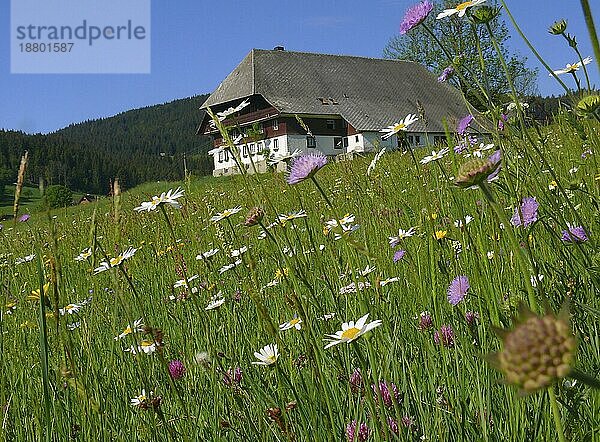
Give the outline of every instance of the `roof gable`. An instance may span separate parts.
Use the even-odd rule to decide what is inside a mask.
[[[410,128],[415,131],[444,132],[442,121],[445,117],[452,124],[468,113],[464,100],[456,89],[446,84],[438,83],[436,77],[424,67],[414,62],[394,60],[273,50],[263,50],[253,49],[220,85],[204,104],[202,108],[256,94],[260,94],[282,113],[340,115],[358,131],[378,130],[391,124],[411,113],[419,114],[423,110],[427,124],[421,119]]]

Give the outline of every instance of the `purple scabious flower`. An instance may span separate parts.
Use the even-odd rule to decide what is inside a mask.
[[[434,333],[434,342],[439,345],[442,345],[449,348],[454,347],[455,337],[454,331],[451,326],[447,325],[442,325],[439,330]]]
[[[400,403],[400,393],[396,385],[392,383],[388,383],[385,381],[380,380],[378,385],[373,384],[372,388],[374,395],[378,395],[377,389],[379,389],[379,395],[381,398],[383,403],[387,408],[392,407],[396,403]]]
[[[584,242],[588,240],[587,232],[585,230],[582,226],[568,226],[568,230],[562,230],[561,235],[562,233],[561,239],[563,242],[570,243],[580,243]]]
[[[393,417],[389,417],[388,416],[387,421],[390,431],[396,435],[400,434],[399,433],[399,429],[397,421],[392,418]]]
[[[508,120],[508,115],[506,114],[501,114],[498,123],[498,129],[499,131],[503,131],[505,127],[505,124]]]
[[[428,311],[420,312],[419,319],[418,329],[422,331],[425,330],[429,328],[433,325],[433,323],[431,315]]]
[[[370,434],[370,430],[366,424],[362,422],[359,426],[356,420],[354,420],[346,426],[346,435],[349,442],[354,442],[356,441],[363,442],[367,440]],[[356,430],[358,425],[358,431]]]
[[[411,7],[406,11],[403,19],[400,25],[400,34],[404,35],[409,31],[417,26],[424,21],[433,9],[433,3],[427,0],[421,2]]]
[[[437,80],[439,82],[445,82],[450,78],[452,77],[454,73],[454,68],[451,66],[447,66],[442,72],[439,76]]]
[[[168,367],[169,373],[171,377],[175,380],[181,379],[185,374],[186,373],[186,369],[182,361],[176,359],[169,362]]]
[[[288,184],[293,185],[301,182],[309,178],[313,177],[316,172],[327,164],[328,161],[326,156],[320,153],[309,153],[297,157],[293,159],[288,171],[287,182]]]
[[[223,378],[223,383],[228,386],[241,384],[242,379],[243,375],[242,371],[240,367],[235,367],[234,369],[230,368],[224,373]]]
[[[469,127],[471,123],[474,119],[473,115],[469,114],[461,119],[458,124],[457,127],[457,133],[461,135],[464,135],[466,131]]]
[[[29,220],[30,219],[30,215],[28,214],[24,214],[17,220],[20,222],[25,222]]]
[[[467,311],[465,314],[465,319],[467,323],[468,326],[471,327],[475,325],[479,318],[479,314],[476,312],[471,311]]]
[[[350,387],[352,392],[355,393],[359,392],[362,389],[363,385],[363,380],[362,375],[360,371],[360,369],[356,368],[350,376],[349,381]]]
[[[447,293],[448,300],[451,305],[455,306],[464,299],[470,286],[467,276],[461,275],[454,278],[448,288]]]
[[[537,213],[539,205],[534,197],[524,197],[521,204],[520,208],[516,208],[513,215],[510,220],[512,225],[516,227],[522,226],[526,227],[537,221],[538,217],[538,213]]]
[[[394,253],[393,262],[396,263],[401,260],[402,260],[406,253],[406,251],[401,249],[399,250],[398,250]]]

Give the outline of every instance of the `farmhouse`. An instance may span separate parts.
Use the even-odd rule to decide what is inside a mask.
[[[268,157],[284,157],[297,150],[304,152],[317,150],[327,155],[337,155],[371,151],[382,147],[393,148],[444,143],[444,119],[453,128],[458,120],[469,113],[459,92],[449,85],[438,82],[436,77],[420,64],[405,61],[286,51],[281,46],[271,50],[253,49],[223,81],[202,105],[202,109],[209,108],[215,113],[242,107],[224,122],[232,128],[232,139],[238,137],[239,157],[243,166],[250,171],[265,171]],[[230,151],[222,148],[224,140],[206,113],[197,132],[213,137],[214,176],[225,175],[240,172]],[[380,130],[401,120],[409,114],[416,114],[420,119],[409,126],[408,131],[383,139]]]

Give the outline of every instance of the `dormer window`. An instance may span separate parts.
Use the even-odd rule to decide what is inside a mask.
[[[326,125],[329,130],[335,130],[336,128],[336,121],[332,119],[328,119],[327,121],[326,119]]]
[[[274,131],[280,130],[279,129],[278,121],[276,118],[274,121],[273,119],[272,127]]]

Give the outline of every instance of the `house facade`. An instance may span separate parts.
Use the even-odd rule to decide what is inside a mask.
[[[419,64],[413,62],[346,56],[293,52],[279,48],[275,50],[253,49],[213,92],[202,106],[204,110],[210,109],[215,114],[240,107],[222,122],[231,130],[231,138],[236,140],[237,161],[225,144],[207,112],[204,116],[197,133],[213,136],[214,176],[238,173],[241,166],[251,173],[267,171],[268,160],[285,157],[297,151],[303,152],[318,151],[331,156],[367,152],[383,148],[401,148],[443,143],[445,139],[444,119],[453,128],[459,119],[469,113],[459,92],[451,86],[438,83],[436,77]],[[408,131],[384,139],[380,130],[399,121],[409,114],[418,114],[419,120],[409,126]]]

